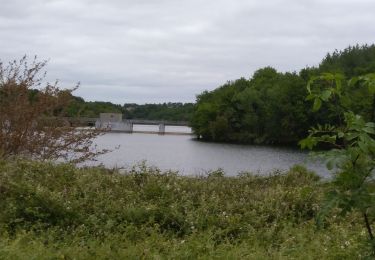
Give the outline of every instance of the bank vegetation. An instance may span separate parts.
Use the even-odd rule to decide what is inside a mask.
[[[34,162],[16,159],[15,161],[0,161],[0,259],[193,259],[217,258],[222,259],[365,259],[371,257],[371,248],[361,214],[352,212],[344,217],[337,210],[325,217],[324,225],[316,225],[325,193],[332,185],[302,167],[297,166],[283,173],[277,171],[263,177],[244,172],[236,177],[224,177],[220,170],[200,177],[186,177],[174,172],[161,172],[157,169],[140,165],[121,174],[114,170],[99,168],[77,168],[71,165]]]

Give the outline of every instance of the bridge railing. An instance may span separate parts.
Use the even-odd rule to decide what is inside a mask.
[[[162,124],[172,126],[188,126],[190,122],[184,121],[178,121],[158,120],[154,120],[134,119],[124,119],[121,121],[134,124],[147,125],[157,125]],[[100,118],[80,117],[63,117],[60,119],[65,120],[66,120],[73,123],[81,122],[79,123],[94,123],[98,120],[100,120]]]
[[[160,125],[160,124],[172,126],[189,126],[189,123],[186,121],[176,121],[158,120],[151,120],[133,119],[125,119],[122,121],[133,123],[131,124],[148,125]]]

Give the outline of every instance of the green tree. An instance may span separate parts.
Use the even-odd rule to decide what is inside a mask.
[[[328,54],[317,67],[304,68],[298,73],[280,73],[270,66],[257,70],[250,79],[241,78],[237,80],[231,81],[210,92],[206,91],[198,95],[192,119],[193,131],[204,139],[212,141],[220,141],[246,143],[287,144],[295,144],[308,133],[308,129],[318,123],[322,125],[330,123],[337,125],[343,123],[343,111],[350,110],[362,116],[366,120],[375,121],[375,98],[368,88],[361,87],[357,84],[348,86],[344,81],[342,95],[338,104],[335,98],[329,100],[333,102],[324,102],[325,97],[316,100],[315,106],[321,107],[318,111],[312,111],[309,103],[304,100],[307,94],[306,85],[311,77],[318,77],[324,71],[329,72],[333,75],[341,75],[349,78],[370,72],[375,70],[375,45],[349,47],[342,51],[337,51]],[[321,87],[329,84],[321,80]],[[330,93],[325,91],[326,96]]]
[[[371,224],[374,220],[375,212],[375,185],[374,180],[375,158],[375,122],[367,122],[359,115],[355,114],[346,108],[345,99],[345,89],[357,85],[367,88],[371,93],[375,94],[375,74],[369,74],[364,76],[356,77],[347,82],[342,74],[336,74],[326,73],[312,78],[307,87],[309,94],[306,99],[313,101],[313,110],[317,111],[321,108],[323,103],[330,102],[336,105],[336,115],[338,119],[335,124],[318,125],[310,130],[309,136],[300,142],[301,147],[312,149],[320,144],[327,144],[330,149],[319,153],[327,162],[327,168],[334,171],[332,184],[332,188],[328,194],[319,220],[324,220],[324,217],[334,208],[340,209],[343,215],[351,211],[355,210],[361,213],[375,254],[375,244],[374,235],[372,231]]]
[[[197,102],[193,116],[192,125],[194,132],[207,140],[218,141],[225,141],[247,143],[295,143],[304,136],[307,130],[307,118],[306,114],[308,110],[305,103],[301,101],[306,94],[305,83],[296,73],[280,73],[270,67],[266,67],[255,72],[252,78],[248,80],[243,78],[227,83],[211,92],[205,92],[197,97]]]

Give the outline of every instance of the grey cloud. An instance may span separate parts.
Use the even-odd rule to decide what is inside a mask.
[[[157,0],[126,1],[116,0],[103,1],[97,0],[0,0],[0,58],[5,61],[27,55],[37,54],[41,59],[50,59],[48,70],[48,80],[58,78],[63,86],[71,86],[80,80],[82,84],[77,93],[86,99],[111,101],[119,103],[132,102],[194,101],[195,95],[206,89],[212,89],[229,80],[241,77],[248,77],[258,68],[270,65],[281,71],[291,71],[300,69],[307,65],[316,65],[327,52],[344,48],[351,44],[373,42],[375,2],[370,0],[282,0],[258,1],[252,0],[189,0]]]

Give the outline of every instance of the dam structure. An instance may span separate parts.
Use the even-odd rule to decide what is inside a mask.
[[[169,121],[153,120],[131,119],[122,119],[122,113],[100,113],[100,117],[95,122],[95,128],[98,129],[111,132],[132,133],[147,133],[162,134],[160,135],[167,134],[176,134],[191,135],[191,133],[183,132],[175,132],[171,131],[171,132],[166,131],[166,126],[188,126],[188,122],[182,121]],[[134,125],[158,125],[158,131],[134,131]]]

